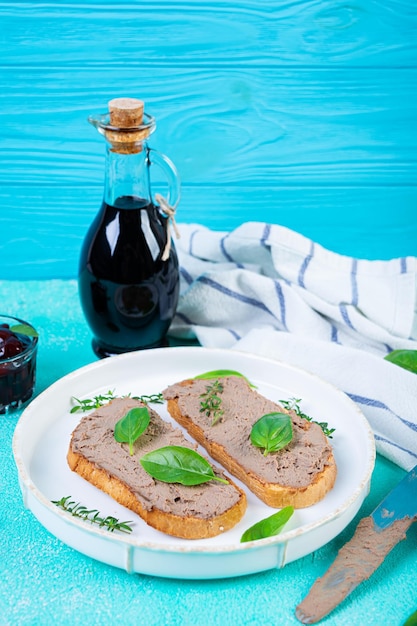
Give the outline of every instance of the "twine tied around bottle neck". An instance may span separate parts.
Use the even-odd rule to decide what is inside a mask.
[[[168,216],[167,225],[167,242],[161,258],[164,262],[169,258],[171,246],[171,239],[170,226],[171,224],[177,239],[181,236],[177,225],[175,219],[175,210],[167,201],[162,195],[157,193],[155,195],[155,199],[164,213]]]

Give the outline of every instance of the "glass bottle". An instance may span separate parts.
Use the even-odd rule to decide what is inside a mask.
[[[147,139],[155,128],[155,119],[143,111],[143,101],[130,98],[118,98],[109,102],[109,114],[87,118],[106,139],[105,184],[102,206],[87,233],[82,248],[79,267],[79,291],[82,309],[93,334],[92,346],[97,356],[105,357],[130,351],[166,345],[166,334],[176,310],[179,293],[179,269],[176,251],[170,236],[168,211],[176,208],[179,200],[180,187],[177,171],[169,159],[147,145]],[[151,191],[150,176],[151,163],[160,166],[168,180],[168,192],[164,202],[157,203]]]

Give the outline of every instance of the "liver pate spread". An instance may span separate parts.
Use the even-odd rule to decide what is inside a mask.
[[[250,441],[250,434],[253,424],[264,415],[273,412],[285,412],[282,407],[251,389],[244,378],[232,376],[220,379],[223,385],[221,408],[225,411],[220,421],[212,426],[212,417],[207,417],[205,412],[201,412],[201,396],[213,381],[200,379],[192,379],[185,385],[178,383],[167,388],[163,393],[165,400],[177,399],[179,409],[183,416],[188,417],[203,430],[206,440],[224,446],[229,456],[234,458],[246,472],[251,472],[271,483],[276,483],[285,487],[307,487],[329,462],[332,450],[320,426],[300,417],[293,412],[289,412],[293,423],[293,438],[289,445],[277,452],[273,452],[264,457],[262,449],[255,447]]]
[[[360,521],[354,535],[350,541],[341,548],[333,564],[322,577],[318,578],[307,596],[297,607],[296,614],[299,620],[306,624],[318,622],[333,609],[362,581],[368,579],[381,564],[386,556],[398,542],[406,537],[406,532],[413,520],[408,517],[397,520],[383,530],[376,527],[372,517],[368,516]]]
[[[147,510],[157,509],[183,517],[192,516],[207,519],[224,513],[239,501],[240,494],[233,485],[212,481],[197,486],[185,486],[175,483],[170,484],[155,480],[144,470],[139,460],[145,453],[167,445],[177,445],[195,448],[191,442],[185,439],[181,431],[172,427],[169,423],[165,422],[148,406],[151,418],[148,428],[134,444],[134,455],[130,456],[128,444],[118,443],[114,437],[114,429],[116,422],[124,416],[131,408],[143,406],[140,402],[130,398],[119,398],[84,417],[74,431],[71,444],[73,452],[80,454],[92,463],[119,479],[131,489],[143,507]],[[224,476],[217,468],[213,467],[215,475]]]

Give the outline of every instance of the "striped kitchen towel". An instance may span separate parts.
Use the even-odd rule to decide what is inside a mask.
[[[352,258],[334,253],[301,235],[282,226],[251,222],[242,225],[231,232],[216,232],[199,225],[180,225],[181,237],[176,243],[181,267],[181,295],[177,313],[169,333],[180,338],[197,338],[202,346],[240,349],[278,359],[314,372],[346,392],[362,409],[374,430],[378,451],[406,469],[414,467],[417,457],[417,376],[386,361],[382,357],[394,349],[417,349],[417,257],[407,257],[383,261],[372,261]]]

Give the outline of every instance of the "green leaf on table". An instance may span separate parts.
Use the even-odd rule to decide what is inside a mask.
[[[394,350],[384,357],[384,359],[397,365],[414,373],[417,373],[417,350],[404,350],[400,349],[398,350]]]
[[[214,378],[221,378],[225,377],[234,376],[242,378],[246,380],[250,387],[255,388],[255,387],[243,374],[239,372],[234,370],[224,369],[214,370],[203,373],[194,377],[194,379],[201,379],[206,380]]]
[[[250,436],[252,444],[260,448],[264,448],[264,457],[271,452],[278,451],[290,443],[293,437],[293,431],[291,417],[285,413],[275,412],[264,415],[253,425]]]
[[[228,485],[228,481],[215,475],[213,469],[206,459],[192,449],[185,447],[172,445],[160,448],[145,454],[140,461],[145,470],[154,478],[163,482],[170,483],[178,483],[189,486],[201,484],[209,481],[213,479]]]
[[[276,535],[278,534],[289,520],[293,514],[294,510],[293,506],[287,506],[281,510],[258,522],[245,531],[241,537],[240,542],[245,542],[257,540]]]
[[[125,416],[116,423],[114,431],[114,437],[117,442],[122,443],[128,443],[129,447],[130,455],[133,455],[133,443],[138,439],[148,426],[150,421],[150,415],[148,409],[144,407],[130,409]]]
[[[403,626],[417,626],[417,611],[414,612],[414,613],[409,616]]]

